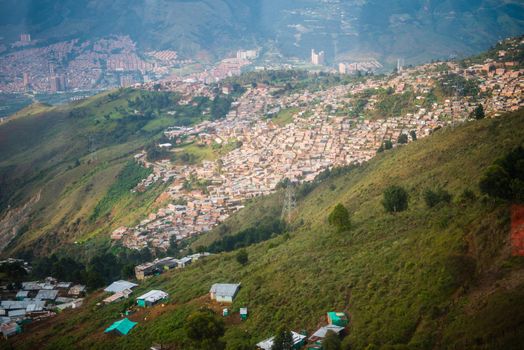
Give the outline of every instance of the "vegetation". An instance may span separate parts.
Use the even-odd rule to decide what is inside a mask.
[[[351,225],[350,222],[350,216],[348,211],[345,206],[339,203],[334,208],[330,214],[329,213],[328,220],[329,224],[333,226],[340,232],[344,231],[349,229]]]
[[[293,344],[293,339],[292,335],[290,331],[284,327],[281,327],[278,331],[273,340],[273,344],[271,348],[271,350],[287,350],[292,348]]]
[[[320,319],[328,310],[343,310],[351,314],[350,332],[343,343],[355,350],[370,348],[451,348],[472,349],[517,348],[523,342],[522,319],[524,312],[521,273],[523,266],[522,260],[510,256],[506,238],[510,228],[509,205],[505,201],[482,200],[455,201],[429,209],[422,195],[431,183],[445,184],[448,193],[462,194],[477,188],[487,166],[522,143],[521,135],[514,131],[524,129],[524,118],[520,112],[496,119],[486,119],[435,132],[432,136],[382,154],[362,166],[329,173],[303,196],[297,196],[297,206],[287,227],[287,233],[244,248],[249,256],[249,264],[242,266],[235,259],[236,251],[222,253],[198,261],[186,268],[170,271],[142,282],[135,292],[136,296],[151,289],[161,289],[172,295],[173,300],[164,307],[154,307],[128,317],[140,323],[126,338],[103,335],[103,329],[121,317],[121,312],[130,305],[125,303],[96,307],[104,296],[96,292],[87,298],[82,308],[70,311],[39,325],[38,331],[22,334],[9,340],[16,349],[49,348],[91,348],[95,349],[146,348],[157,342],[182,349],[190,347],[184,326],[187,317],[209,303],[207,294],[212,283],[237,280],[243,284],[231,308],[235,313],[240,307],[249,306],[250,317],[243,323],[226,321],[223,339],[227,346],[239,342],[240,333],[250,345],[276,334],[282,324],[293,330],[316,331]],[[279,217],[282,206],[282,192],[254,200],[227,221],[223,236],[216,230],[200,238],[204,246],[247,227],[254,227],[261,218]],[[393,185],[403,187],[410,197],[409,208],[393,216],[385,213],[381,203],[384,190]],[[342,236],[324,220],[339,202],[351,213],[352,231]]]
[[[405,189],[401,187],[396,185],[391,185],[393,186],[388,187],[384,192],[382,204],[387,212],[394,213],[404,211],[408,208],[408,195]]]
[[[469,80],[457,74],[450,73],[445,75],[444,75],[438,80],[437,85],[438,89],[443,95],[447,97],[456,96],[477,96],[479,93],[479,85],[477,81],[470,79]]]
[[[403,133],[399,135],[397,142],[399,144],[407,144],[408,142],[408,135]]]
[[[509,201],[524,203],[524,147],[519,146],[503,157],[494,162],[486,171],[479,184],[481,192],[489,196]]]
[[[325,337],[322,342],[322,349],[325,350],[340,350],[341,348],[341,341],[338,335],[334,332],[330,330],[330,331],[327,332]]]
[[[246,250],[244,249],[242,249],[237,252],[236,257],[237,262],[242,265],[246,265],[248,262],[248,254]]]
[[[203,310],[195,312],[188,317],[184,326],[191,349],[200,350],[219,350],[224,348],[224,345],[220,339],[224,334],[225,327],[224,326],[224,322],[220,319],[210,310]]]
[[[482,104],[479,104],[472,113],[472,115],[475,119],[479,120],[484,118],[485,116],[485,114],[484,109]]]
[[[445,190],[441,188],[439,188],[439,189],[435,191],[431,189],[427,189],[424,193],[424,199],[428,207],[431,208],[439,204],[440,203],[450,203],[452,196]]]
[[[129,161],[119,174],[116,180],[102,199],[96,206],[91,217],[91,219],[95,220],[103,215],[107,214],[113,207],[116,202],[122,198],[122,196],[129,195],[130,191],[137,186],[140,181],[145,178],[151,173],[151,169],[145,168],[133,161]]]

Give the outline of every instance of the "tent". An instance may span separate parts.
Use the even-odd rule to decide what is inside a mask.
[[[117,331],[121,334],[123,335],[127,335],[134,327],[137,323],[133,322],[126,318],[122,319],[122,320],[114,322],[111,326],[106,329],[105,329],[104,333],[108,333],[116,330]]]

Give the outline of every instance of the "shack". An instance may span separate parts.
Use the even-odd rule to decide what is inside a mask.
[[[322,341],[326,336],[329,331],[332,331],[339,336],[344,332],[345,328],[340,326],[334,325],[329,325],[322,327],[319,329],[309,337],[309,341],[318,343]]]
[[[104,289],[104,291],[110,293],[114,293],[121,292],[127,289],[131,290],[131,289],[136,287],[138,285],[134,283],[123,280],[119,280],[114,282],[110,285]]]
[[[126,318],[123,319],[115,322],[109,327],[105,329],[104,333],[117,332],[121,334],[122,335],[126,335],[135,327],[137,323],[133,322]]]
[[[137,305],[141,307],[146,307],[154,305],[159,302],[168,298],[168,293],[158,290],[152,290],[137,298]]]
[[[213,284],[210,290],[210,298],[219,302],[232,303],[234,298],[236,295],[240,287],[240,284],[228,284],[216,283],[218,284]]]
[[[327,315],[327,320],[330,325],[334,325],[342,327],[346,327],[349,322],[347,315],[343,312],[328,312]]]

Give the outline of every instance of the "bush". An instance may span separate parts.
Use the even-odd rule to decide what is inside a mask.
[[[288,350],[292,348],[293,344],[293,340],[292,335],[290,331],[283,327],[281,327],[274,338],[273,343],[271,350]]]
[[[497,160],[494,164],[489,167],[481,179],[479,185],[481,192],[491,197],[497,198],[509,201],[524,202],[524,147],[517,147],[502,158]]]
[[[407,144],[408,142],[408,135],[406,134],[400,134],[397,141],[398,144]]]
[[[452,197],[447,191],[443,189],[439,189],[435,191],[431,190],[432,189],[427,189],[424,193],[424,197],[426,204],[430,209],[440,203],[448,203],[450,202]]]
[[[393,213],[403,211],[408,208],[408,195],[405,189],[399,186],[394,185],[389,187],[384,191],[382,204],[387,212]]]
[[[322,342],[322,349],[325,350],[340,350],[341,348],[341,341],[338,335],[334,332],[330,330],[330,331],[327,332],[325,337]]]
[[[194,349],[211,350],[218,350],[224,348],[223,343],[219,340],[224,334],[225,328],[223,320],[218,318],[212,311],[206,310],[200,310],[202,311],[197,311],[188,316],[184,328],[187,337]]]
[[[248,263],[248,254],[246,250],[244,249],[242,249],[237,252],[236,257],[237,262],[244,266],[245,265]]]
[[[328,217],[328,221],[330,225],[334,226],[339,232],[350,229],[350,218],[348,210],[341,204],[337,204]]]

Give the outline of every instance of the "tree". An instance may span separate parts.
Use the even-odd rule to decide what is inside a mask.
[[[228,331],[225,337],[227,339],[226,346],[226,350],[252,350],[254,347],[251,341],[251,335],[244,330],[241,330],[235,327],[231,327]]]
[[[248,263],[248,254],[246,250],[244,249],[242,249],[237,252],[236,257],[237,262],[244,266],[245,265]]]
[[[339,232],[347,230],[350,228],[350,216],[348,211],[345,206],[339,203],[334,208],[331,212],[328,217],[328,221],[330,225],[334,226]]]
[[[400,144],[407,144],[408,142],[408,135],[403,133],[399,135],[397,142]]]
[[[293,344],[293,340],[291,332],[287,329],[285,327],[281,327],[277,333],[273,340],[273,346],[272,344],[271,350],[288,350],[292,348]]]
[[[413,141],[416,141],[417,139],[417,135],[415,130],[411,130],[410,133],[410,135]]]
[[[484,118],[485,118],[485,113],[484,108],[482,104],[479,104],[475,109],[473,112],[475,119],[480,120]]]
[[[479,183],[479,185],[481,192],[490,196],[507,200],[512,199],[511,178],[508,172],[500,165],[496,164],[489,167]]]
[[[322,342],[322,349],[325,350],[340,350],[341,348],[341,341],[338,335],[334,332],[330,330],[330,331],[327,332],[325,337]]]
[[[393,144],[391,140],[388,140],[384,141],[384,148],[385,150],[389,150],[393,148]]]
[[[406,210],[408,207],[408,195],[405,189],[396,185],[394,185],[389,187],[384,191],[382,204],[387,212],[394,213]]]
[[[184,327],[187,337],[191,344],[192,348],[204,350],[216,350],[224,348],[223,343],[219,340],[224,334],[225,329],[223,320],[218,318],[211,310],[201,310],[193,313],[187,317]]]

